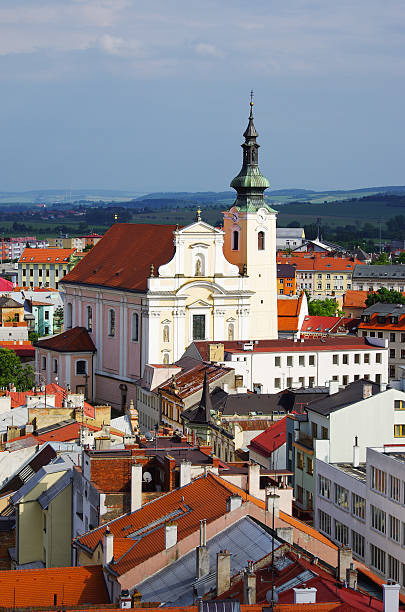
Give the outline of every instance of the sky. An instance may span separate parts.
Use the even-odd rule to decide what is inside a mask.
[[[274,188],[332,189],[405,184],[405,0],[164,0],[0,0],[0,191],[20,191],[32,189],[113,189],[137,192],[225,190],[240,168],[242,135],[247,123],[250,89],[255,91],[255,125],[259,134],[261,170]]]

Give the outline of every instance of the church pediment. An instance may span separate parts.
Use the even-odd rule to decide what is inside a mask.
[[[189,305],[188,308],[192,309],[193,308],[211,308],[212,306],[213,305],[203,300],[199,300]]]
[[[203,221],[197,221],[185,227],[178,231],[179,235],[184,235],[198,233],[209,233],[214,235],[223,233],[222,230],[219,230],[211,225]]]

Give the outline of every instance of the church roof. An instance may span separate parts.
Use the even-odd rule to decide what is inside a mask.
[[[176,226],[172,225],[117,223],[112,226],[103,237],[75,267],[59,282],[65,284],[76,284],[102,286],[132,291],[143,292],[147,291],[147,280],[151,274],[151,263],[156,271],[159,266],[170,261],[174,254],[174,247],[173,236]]]

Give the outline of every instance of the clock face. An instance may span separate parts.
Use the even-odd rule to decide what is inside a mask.
[[[233,213],[232,216],[232,220],[235,222],[237,222],[238,218],[238,214],[237,213]]]
[[[258,222],[263,222],[265,218],[265,211],[261,210],[259,210],[257,214],[257,218]]]

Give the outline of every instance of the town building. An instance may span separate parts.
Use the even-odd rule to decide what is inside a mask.
[[[305,240],[305,232],[303,228],[278,227],[276,233],[276,245],[277,251],[289,249],[293,250],[303,245]]]
[[[33,248],[47,248],[48,244],[48,240],[37,240],[35,236],[27,236],[23,237],[16,237],[2,238],[0,244],[0,259],[18,260],[26,247]]]
[[[268,469],[281,470],[286,468],[286,425],[287,415],[285,417],[275,422],[264,431],[250,441],[249,448],[249,459],[254,462]]]
[[[350,333],[356,333],[358,327],[359,321],[351,318],[340,316],[335,317],[321,316],[313,316],[305,316],[300,332],[300,338],[336,336],[344,336]]]
[[[28,342],[28,326],[24,314],[24,306],[12,298],[7,295],[0,297],[0,343],[5,346],[4,344],[21,345]]]
[[[376,291],[380,288],[384,287],[390,290],[395,290],[401,292],[405,291],[405,264],[373,265],[366,265],[356,265],[353,271],[353,278],[352,289],[356,290],[369,292]]]
[[[295,295],[296,291],[296,270],[295,266],[288,264],[277,264],[277,291],[278,295]]]
[[[313,252],[295,252],[291,254],[279,252],[277,256],[277,264],[284,264],[293,265],[296,270],[296,292],[307,290],[312,297],[327,297],[343,295],[346,291],[352,289],[352,275],[357,262],[353,259],[327,252],[323,253]]]
[[[344,385],[363,378],[380,383],[388,383],[388,350],[379,339],[359,337],[348,335],[340,337],[310,338],[295,340],[259,340],[252,342],[226,342],[213,345],[209,342],[193,342],[184,355],[205,361],[214,361],[235,370],[235,378],[239,376],[243,387],[259,393],[276,393],[281,390],[304,387],[323,387],[331,381]]]
[[[361,314],[366,307],[366,302],[368,291],[353,290],[349,290],[344,294],[341,308],[345,316],[352,318],[360,318]]]
[[[398,443],[391,444],[387,442],[383,446],[366,448],[366,455],[360,453],[360,447],[354,442],[352,457],[342,461],[325,462],[316,458],[317,487],[315,501],[315,527],[340,546],[350,546],[354,556],[362,562],[383,579],[388,578],[401,585],[401,593],[405,593],[405,553],[404,548],[405,500],[404,496],[405,470],[405,445]],[[403,424],[394,427],[405,428]],[[402,404],[403,400],[393,400]],[[382,435],[379,440],[386,440]]]
[[[66,249],[73,249],[77,251],[83,251],[87,248],[94,246],[103,236],[99,234],[90,234],[81,236],[73,237],[62,236],[54,238],[49,238],[49,247],[61,248]]]
[[[360,461],[366,461],[366,448],[381,443],[394,444],[398,442],[401,434],[405,434],[405,423],[403,415],[398,408],[405,399],[405,393],[395,389],[387,389],[371,381],[360,380],[349,384],[344,390],[339,390],[338,384],[330,383],[330,396],[310,402],[305,409],[306,414],[287,418],[294,427],[293,433],[287,426],[287,453],[291,450],[293,454],[294,472],[295,510],[300,516],[312,517],[316,492],[316,471],[315,458],[329,463],[352,462],[354,440],[358,441]]]
[[[67,249],[49,248],[37,249],[25,248],[18,261],[18,285],[25,287],[49,287],[58,289],[59,282],[74,266],[78,261],[75,248]]]
[[[303,290],[299,297],[292,297],[280,296],[277,301],[278,317],[278,338],[299,339],[301,329],[308,314],[308,302],[306,294]]]
[[[61,283],[65,296],[65,329],[83,326],[87,328],[97,350],[95,361],[95,388],[98,401],[109,401],[114,407],[120,407],[122,386],[126,386],[127,400],[136,398],[136,380],[141,378],[146,364],[170,364],[176,362],[193,340],[212,340],[256,338],[277,339],[276,218],[276,212],[267,204],[263,194],[270,184],[259,171],[257,134],[251,112],[244,136],[242,169],[231,184],[238,194],[234,205],[224,213],[224,229],[217,229],[204,222],[199,212],[195,223],[183,228],[161,225],[115,224]]]
[[[397,304],[387,304],[378,302],[363,311],[358,327],[358,334],[368,338],[374,338],[388,344],[388,375],[390,380],[402,378],[405,370],[405,305]]]

